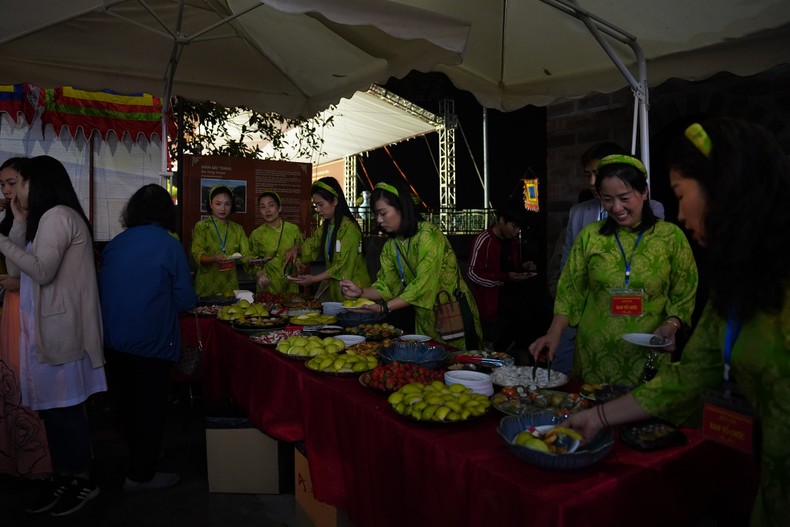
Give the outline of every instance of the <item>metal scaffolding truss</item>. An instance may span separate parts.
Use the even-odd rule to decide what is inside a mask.
[[[456,164],[455,131],[457,124],[457,117],[455,113],[454,100],[450,99],[441,100],[442,122],[437,129],[439,136],[439,180],[440,190],[439,194],[440,208],[440,221],[442,229],[446,232],[451,231],[450,218],[447,211],[456,209]]]

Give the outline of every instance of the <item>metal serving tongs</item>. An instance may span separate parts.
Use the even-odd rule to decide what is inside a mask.
[[[485,366],[496,367],[502,367],[506,365],[505,361],[501,359],[486,357],[477,356],[461,355],[457,355],[453,360],[459,363],[468,363],[477,364]]]
[[[547,373],[547,382],[549,382],[551,378],[551,369],[552,361],[548,359],[548,357],[545,353],[541,353],[538,357],[534,359],[534,362],[532,370],[532,378],[536,383],[536,375],[540,362],[540,357],[542,356],[546,365]]]

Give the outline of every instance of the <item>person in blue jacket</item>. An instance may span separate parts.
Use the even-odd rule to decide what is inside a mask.
[[[151,184],[142,187],[131,197],[122,214],[122,224],[126,229],[110,241],[103,251],[99,283],[110,392],[116,402],[122,429],[130,448],[130,463],[123,490],[127,492],[139,492],[167,488],[178,482],[180,475],[156,471],[164,428],[169,392],[169,372],[180,355],[179,313],[193,308],[197,300],[185,252],[182,246],[170,232],[175,230],[175,208],[168,192],[159,185]]]

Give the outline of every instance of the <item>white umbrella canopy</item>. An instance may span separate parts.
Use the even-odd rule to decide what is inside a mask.
[[[0,84],[31,83],[43,86],[73,85],[86,90],[110,89],[126,93],[145,92],[162,97],[177,95],[196,100],[212,100],[227,106],[245,106],[260,112],[274,111],[287,116],[311,116],[346,96],[392,77],[402,77],[413,69],[427,71],[440,63],[459,64],[470,26],[446,16],[382,0],[101,0],[71,0],[62,3],[45,0],[0,0]]]
[[[790,0],[577,0],[394,0],[400,3],[440,13],[448,13],[471,24],[468,46],[462,64],[437,66],[459,88],[471,92],[484,107],[506,111],[518,109],[528,104],[545,105],[561,97],[579,97],[592,92],[608,93],[626,86],[627,82],[581,21],[554,7],[567,11],[576,6],[586,10],[635,37],[645,56],[648,85],[654,86],[672,77],[694,80],[706,78],[721,70],[747,76],[790,60]],[[636,78],[638,65],[633,52],[628,45],[606,38]]]

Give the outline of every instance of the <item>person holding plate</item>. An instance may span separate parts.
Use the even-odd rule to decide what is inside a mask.
[[[630,333],[652,333],[673,341],[660,349],[666,352],[674,351],[676,334],[684,322],[688,323],[693,312],[698,281],[698,271],[691,248],[683,231],[674,224],[658,219],[652,210],[648,199],[647,172],[641,161],[632,156],[615,154],[604,157],[599,161],[596,188],[608,217],[585,226],[575,240],[559,280],[554,309],[554,316],[546,335],[531,343],[529,351],[537,361],[545,353],[551,361],[557,352],[563,330],[569,326],[578,327],[572,374],[587,383],[613,383],[634,386],[650,378],[659,367],[670,360],[670,353],[658,353],[655,349],[626,342],[621,336]]]
[[[299,254],[303,262],[311,261],[322,258],[325,260],[325,270],[317,274],[299,274],[295,281],[300,285],[307,286],[324,281],[328,282],[321,298],[329,301],[342,302],[344,298],[340,291],[340,279],[347,278],[366,287],[371,283],[362,249],[362,233],[358,223],[351,213],[342,190],[336,179],[332,177],[323,177],[315,182],[310,190],[317,213],[323,220],[322,224],[303,244],[294,246],[285,253],[285,265],[295,263]]]
[[[257,279],[258,291],[268,291],[278,295],[297,294],[299,290],[296,284],[285,279],[285,255],[287,250],[302,243],[302,236],[298,226],[293,223],[285,221],[281,216],[281,199],[275,191],[265,191],[258,196],[258,206],[264,222],[249,235],[249,247],[250,253],[255,259],[250,261]]]
[[[466,341],[479,345],[482,341],[482,331],[476,303],[465,281],[462,277],[456,256],[447,238],[438,227],[423,219],[417,211],[408,188],[401,184],[377,183],[371,198],[373,208],[379,227],[389,238],[383,246],[380,257],[381,267],[373,284],[369,287],[345,279],[341,283],[343,294],[351,298],[364,297],[381,303],[367,305],[360,308],[371,312],[387,314],[391,311],[413,306],[415,314],[415,330],[440,342],[444,342],[436,328],[436,316],[434,310],[438,293],[443,290],[451,295],[458,289],[467,299],[473,321],[463,329],[469,334],[446,343],[460,350],[476,349],[475,344],[468,346]]]
[[[248,240],[242,226],[228,218],[236,209],[231,189],[225,185],[218,185],[209,190],[208,205],[211,215],[199,221],[194,227],[191,245],[191,253],[198,266],[195,281],[195,289],[198,297],[225,296],[232,297],[235,289],[239,289],[235,258],[249,253]]]
[[[678,219],[702,247],[710,298],[678,362],[664,366],[653,380],[637,388],[629,394],[570,417],[566,424],[583,433],[585,438],[592,438],[601,428],[656,417],[684,426],[703,424],[702,435],[745,451],[753,451],[760,462],[760,484],[751,513],[750,526],[784,527],[790,524],[790,461],[788,387],[790,383],[790,255],[786,244],[790,227],[790,167],[779,143],[765,128],[749,122],[721,117],[690,125],[668,148],[667,162],[671,186],[679,202]],[[734,493],[751,494],[752,488],[734,489]]]

